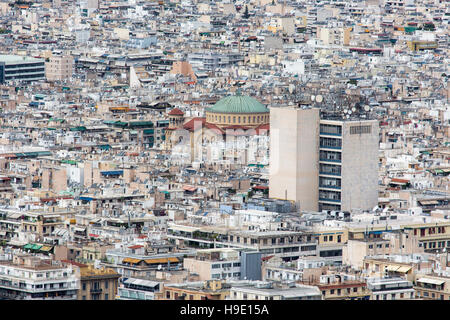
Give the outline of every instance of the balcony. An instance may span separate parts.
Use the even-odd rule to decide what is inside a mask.
[[[320,158],[319,161],[324,162],[330,162],[337,163],[341,163],[341,160],[337,159],[332,159]]]
[[[336,199],[320,198],[319,196],[319,201],[332,202],[336,203],[340,203],[342,201],[337,199]]]
[[[329,172],[319,171],[319,174],[322,175],[328,175],[337,176],[341,176],[341,173]]]
[[[90,292],[92,294],[101,294],[102,292],[102,288],[94,288],[96,287],[92,288],[91,287]]]

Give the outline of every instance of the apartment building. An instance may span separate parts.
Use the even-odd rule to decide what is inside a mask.
[[[326,118],[322,119],[317,108],[280,107],[271,109],[270,132],[271,142],[269,192],[269,197],[295,201],[301,210],[321,211],[326,210],[349,211],[353,209],[371,209],[378,204],[378,122],[374,120],[346,119],[336,120]]]
[[[390,277],[386,278],[369,278],[367,281],[367,288],[371,291],[371,295],[370,300],[413,300],[415,297],[415,291],[413,287],[413,283],[403,278],[395,277]]]
[[[156,295],[160,290],[161,286],[159,282],[143,279],[137,278],[127,278],[119,284],[118,292],[115,300],[156,300]]]
[[[120,274],[109,268],[96,269],[91,266],[93,265],[87,265],[80,267],[80,288],[77,297],[78,300],[114,300],[118,291],[118,281],[121,276]]]
[[[219,279],[237,279],[261,280],[261,253],[254,251],[246,251],[227,248],[219,248],[217,249],[208,249],[198,250],[196,256],[193,258],[185,258],[183,261],[183,268],[188,270],[193,273],[198,273],[200,281]]]
[[[46,300],[50,299],[55,300],[76,300],[77,291],[79,288],[79,281],[75,272],[71,265],[55,261],[48,259],[44,259],[26,254],[18,254],[13,256],[12,260],[4,261],[0,261],[0,296],[7,299],[20,300],[24,299],[29,300]]]
[[[48,81],[66,81],[71,79],[73,71],[74,65],[74,60],[72,56],[68,55],[57,55],[53,54],[49,59],[49,60],[45,65],[46,77]]]
[[[220,280],[209,280],[207,281],[198,281],[194,282],[178,283],[164,284],[161,294],[157,296],[159,296],[159,300],[225,300],[226,297],[229,296],[230,289],[230,285]]]
[[[450,300],[450,277],[445,276],[436,274],[418,274],[416,276],[414,288],[416,293],[416,298],[427,300]]]
[[[322,295],[317,287],[292,283],[291,285],[283,286],[276,286],[273,282],[257,281],[253,281],[249,282],[245,282],[233,284],[230,290],[229,300],[322,300]]]
[[[218,248],[222,247],[234,248],[249,249],[261,252],[262,256],[274,255],[278,256],[287,261],[294,260],[301,256],[312,256],[317,254],[317,239],[313,237],[311,232],[295,231],[241,231],[235,230],[233,231],[218,227],[198,227],[169,223],[168,226],[168,239],[178,245],[182,245],[193,248]]]
[[[303,282],[303,283],[316,286],[320,291],[324,300],[369,300],[370,296],[370,293],[365,282],[359,280],[354,277],[338,274],[327,274],[320,276],[319,281],[311,282]]]

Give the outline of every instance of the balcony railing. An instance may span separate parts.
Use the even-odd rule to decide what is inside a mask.
[[[339,203],[342,201],[338,199],[336,199],[320,198],[319,196],[319,201],[327,201]]]
[[[91,294],[98,294],[102,293],[102,288],[91,288],[90,291]]]

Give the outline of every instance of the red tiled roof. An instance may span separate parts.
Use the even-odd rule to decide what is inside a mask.
[[[253,186],[253,189],[264,190],[266,190],[270,188],[267,186],[263,186],[257,185],[259,186]]]
[[[270,124],[263,124],[259,126],[256,129],[257,134],[260,135],[262,133],[268,133],[270,130]]]
[[[132,249],[137,249],[142,248],[145,246],[141,245],[134,245],[127,248]]]
[[[409,180],[396,178],[392,178],[391,181],[392,182],[403,183],[407,184],[405,183],[409,183]]]
[[[187,122],[183,125],[183,128],[190,131],[193,131],[194,127],[194,124],[201,121],[201,125],[204,126],[206,122],[206,118],[204,117],[195,117],[197,118],[193,118]]]
[[[175,108],[171,110],[168,114],[169,115],[184,115],[183,111],[182,111],[179,109],[175,107]]]

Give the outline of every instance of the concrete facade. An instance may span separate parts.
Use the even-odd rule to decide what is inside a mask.
[[[318,142],[320,114],[318,109],[303,109],[288,107],[281,108],[271,108],[270,117],[270,142],[271,146],[270,155],[270,166],[269,197],[295,201],[301,210],[318,210],[318,154],[319,147]]]

